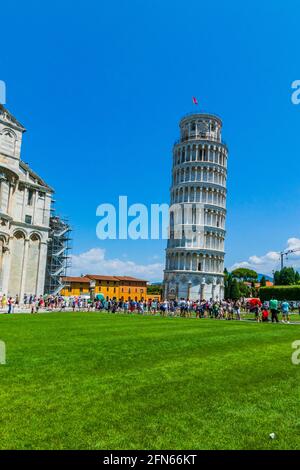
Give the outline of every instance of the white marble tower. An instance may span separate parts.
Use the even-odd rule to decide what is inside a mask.
[[[183,117],[180,122],[180,139],[174,144],[171,194],[170,235],[166,252],[166,264],[164,274],[164,294],[167,299],[178,299],[182,298],[194,300],[205,299],[223,299],[224,293],[224,249],[226,206],[226,187],[228,150],[221,137],[222,123],[220,118],[212,114],[193,113]]]

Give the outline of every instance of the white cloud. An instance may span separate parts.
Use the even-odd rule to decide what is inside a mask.
[[[254,255],[250,256],[247,261],[243,261],[235,263],[230,269],[231,270],[241,267],[252,269],[259,272],[265,274],[271,274],[274,269],[280,269],[280,256],[279,252],[271,251],[261,256]],[[300,249],[299,252],[289,254],[287,258],[291,261],[294,268],[300,268]],[[284,251],[297,248],[300,248],[300,239],[296,238],[289,238],[287,241],[286,247]]]
[[[94,248],[77,255],[72,255],[72,262],[71,275],[92,274],[117,275],[139,277],[149,281],[161,281],[163,276],[163,271],[164,267],[162,263],[138,264],[133,261],[115,258],[111,259],[106,258],[106,254],[105,249],[99,248]]]
[[[298,248],[300,247],[300,239],[296,238],[289,238],[287,242],[287,249],[291,249]]]
[[[163,277],[163,273],[164,265],[156,260],[159,256],[155,255],[152,258],[154,262],[147,264],[137,264],[136,262],[125,259],[123,254],[123,259],[115,258],[110,259],[106,257],[106,253],[105,249],[99,248],[94,248],[77,255],[72,255],[72,262],[71,275],[79,275],[88,273],[93,274],[122,275],[126,275],[143,278],[151,282],[156,281],[161,281]],[[280,257],[279,252],[270,251],[261,256],[253,255],[246,260],[234,263],[229,269],[232,270],[241,267],[252,269],[261,273],[270,275],[272,271],[280,268]],[[300,252],[289,254],[288,258],[292,264],[294,268],[300,268]],[[286,249],[292,249],[300,247],[300,239],[294,237],[287,240]],[[290,263],[285,262],[286,265]]]

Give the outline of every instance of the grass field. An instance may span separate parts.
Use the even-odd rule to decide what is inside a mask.
[[[7,365],[0,365],[0,449],[300,449],[300,367],[291,364],[292,342],[300,338],[300,325],[262,324],[247,322],[163,318],[132,315],[128,316],[99,313],[51,313],[35,315],[0,315],[0,339],[7,343]],[[278,437],[272,440],[268,437],[274,431]]]

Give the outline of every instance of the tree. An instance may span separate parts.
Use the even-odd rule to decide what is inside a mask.
[[[292,285],[296,283],[297,283],[295,270],[291,267],[285,267],[279,271],[274,272],[274,285]],[[297,277],[298,279],[299,274],[299,272]]]
[[[262,276],[260,280],[260,286],[262,287],[266,286],[266,277],[264,276]]]
[[[251,285],[251,296],[253,297],[257,297],[258,295],[258,291],[257,287],[256,287],[254,282],[252,282]]]
[[[257,280],[258,275],[256,271],[246,268],[238,268],[234,270],[233,270],[231,274],[232,274],[233,278],[235,278],[239,279],[243,281],[253,282]]]
[[[275,271],[274,276],[274,285],[280,285],[280,271]]]
[[[230,298],[232,279],[232,275],[228,272],[226,268],[224,270],[224,295],[225,299],[229,299]]]
[[[232,281],[230,288],[230,299],[235,300],[239,299],[241,297],[240,293],[239,284],[237,280],[237,279],[233,278]]]
[[[162,286],[159,284],[156,284],[152,285],[148,285],[147,288],[147,294],[150,295],[162,295]]]
[[[291,285],[295,283],[295,272],[293,268],[291,267],[285,267],[281,270],[280,275],[281,285]]]
[[[295,283],[298,284],[300,283],[300,275],[298,271],[296,271],[295,274]]]
[[[251,289],[248,285],[243,282],[239,282],[238,287],[239,285],[240,296],[242,297],[246,297],[246,298],[251,296]]]

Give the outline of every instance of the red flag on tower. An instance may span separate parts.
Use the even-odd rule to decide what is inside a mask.
[[[193,104],[194,104],[198,105],[198,101],[196,97],[193,96],[192,98]]]

